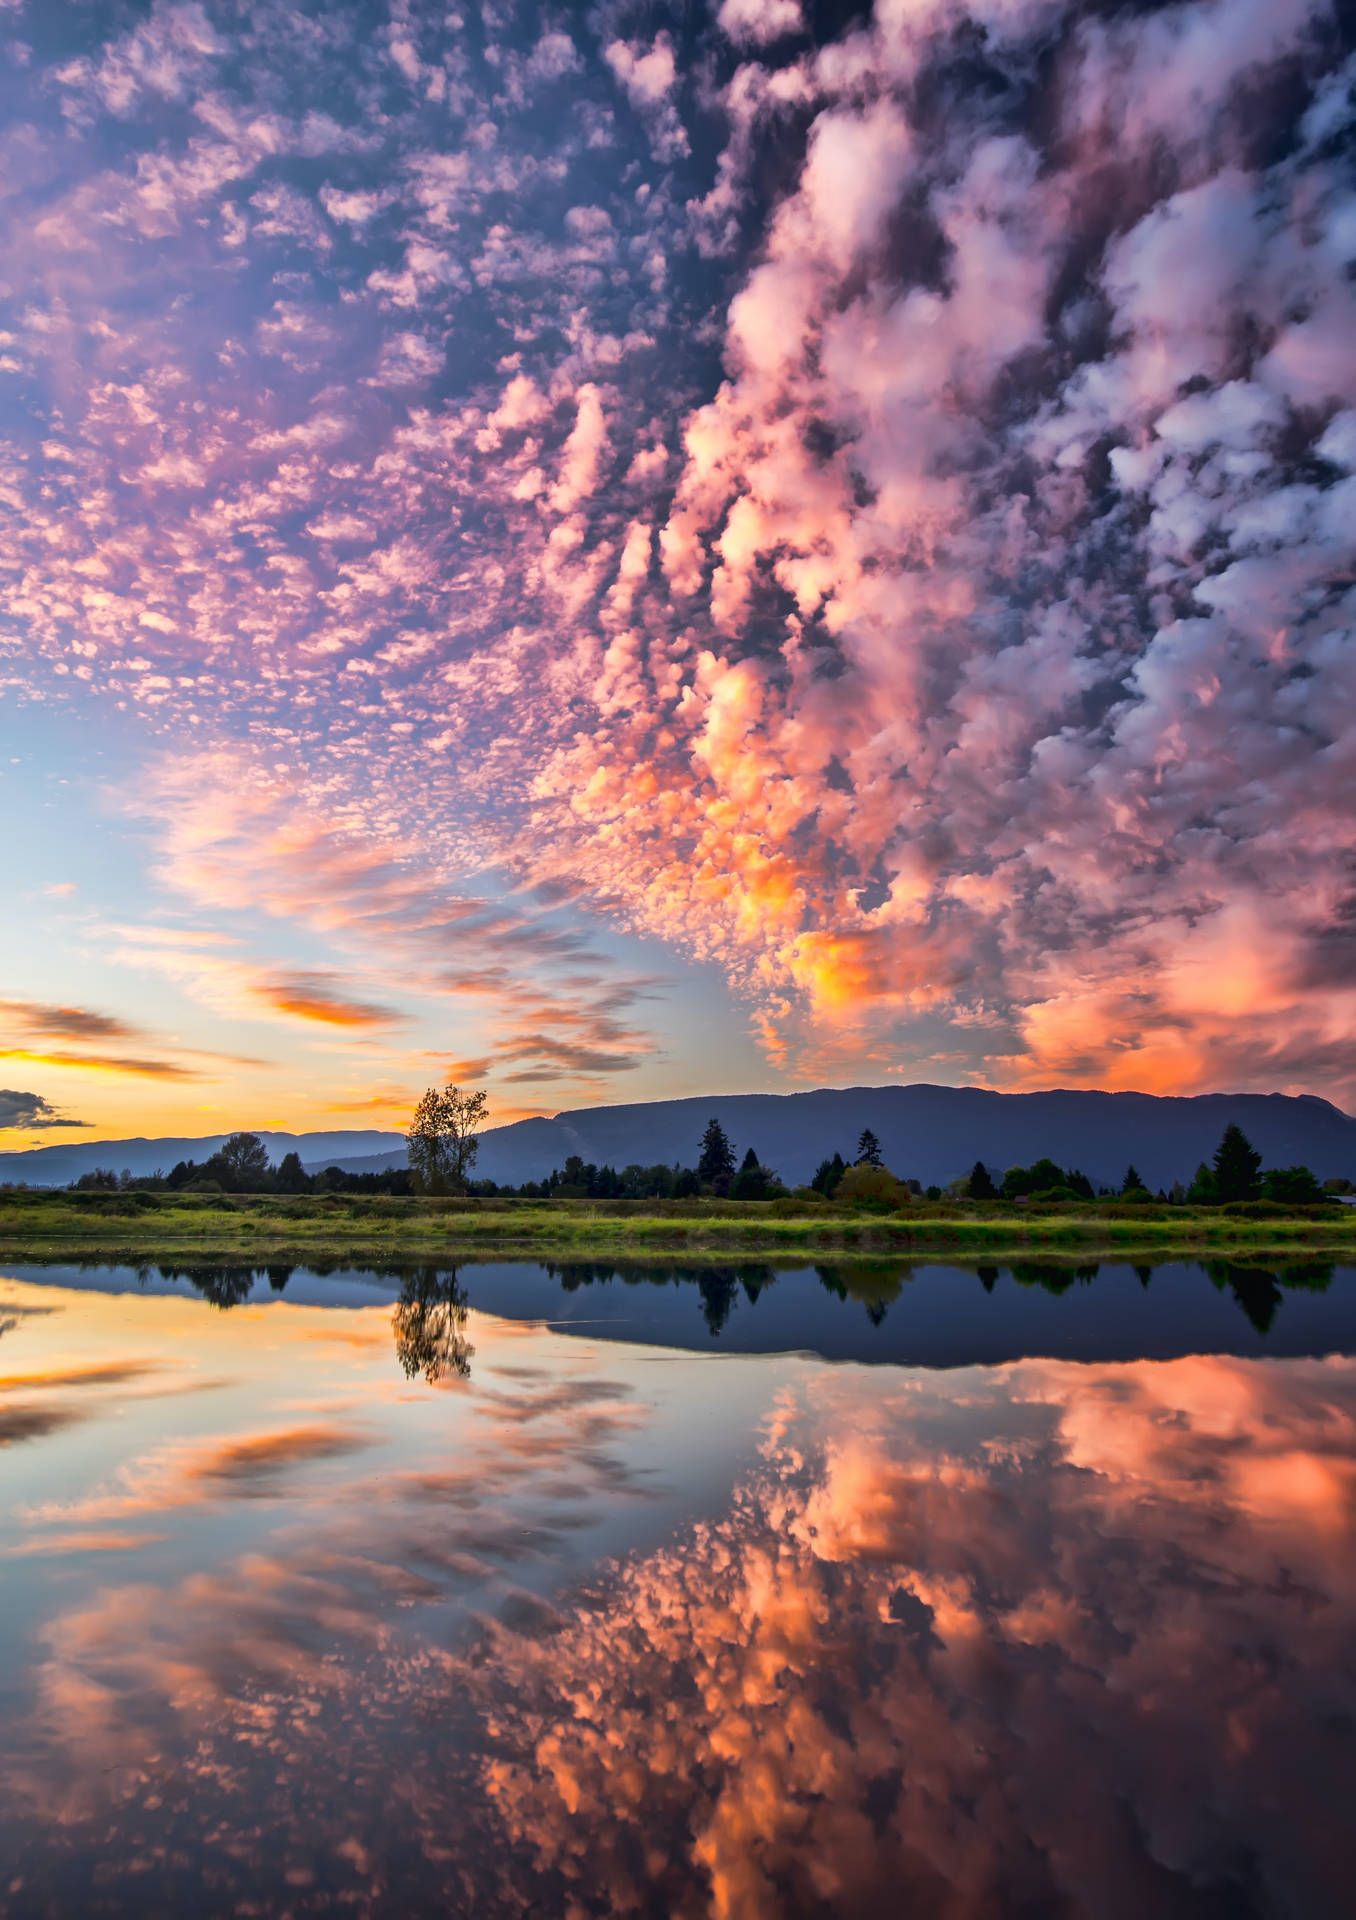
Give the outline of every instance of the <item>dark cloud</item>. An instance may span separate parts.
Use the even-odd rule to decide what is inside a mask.
[[[27,1440],[42,1438],[59,1431],[81,1420],[85,1415],[75,1407],[36,1404],[0,1407],[0,1447]]]
[[[86,1041],[127,1040],[137,1035],[138,1030],[119,1019],[82,1008],[8,999],[0,1001],[0,1021],[24,1032],[50,1039]]]
[[[90,1123],[65,1117],[42,1096],[30,1092],[0,1089],[0,1129],[17,1129],[42,1130],[87,1127]]]

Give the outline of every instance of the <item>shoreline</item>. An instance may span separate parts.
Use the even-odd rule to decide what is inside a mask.
[[[394,1201],[385,1197],[175,1196],[70,1194],[0,1194],[0,1259],[133,1264],[209,1257],[302,1265],[314,1259],[378,1266],[393,1259],[438,1263],[474,1258],[584,1260],[819,1258],[989,1259],[1045,1253],[1113,1259],[1231,1256],[1290,1258],[1318,1255],[1356,1260],[1356,1220],[1351,1213],[1259,1217],[1220,1210],[1168,1208],[1022,1210],[924,1203],[897,1213],[773,1213],[776,1203],[667,1203],[662,1211],[643,1202]]]

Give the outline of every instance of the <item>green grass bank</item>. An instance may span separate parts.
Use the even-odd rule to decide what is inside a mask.
[[[0,1191],[0,1260],[152,1261],[209,1256],[247,1260],[341,1258],[353,1264],[505,1257],[641,1259],[672,1254],[686,1258],[881,1256],[989,1258],[1041,1250],[1122,1258],[1218,1255],[1257,1257],[1313,1251],[1356,1261],[1356,1210],[1336,1205],[1290,1212],[1261,1203],[1227,1208],[1191,1208],[1109,1202],[1053,1206],[921,1201],[889,1214],[795,1202],[408,1199],[363,1195],[302,1196]]]

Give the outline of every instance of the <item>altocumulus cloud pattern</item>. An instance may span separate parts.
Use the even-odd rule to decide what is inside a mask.
[[[537,1075],[626,1064],[632,987],[599,985],[587,1032],[556,1027],[555,1054],[521,1038],[552,1025],[521,969],[561,938],[468,892],[453,912],[427,876],[485,874],[723,968],[779,1069],[1183,1090],[1244,1083],[1356,1091],[1353,624],[1356,614],[1356,73],[1351,16],[1318,0],[1067,6],[1055,0],[879,0],[874,10],[763,0],[679,6],[173,4],[100,10],[2,1],[0,679],[11,697],[140,713],[167,869],[184,889],[410,941],[448,991],[506,995],[501,1065]],[[354,1025],[383,1017],[310,977],[273,982],[275,1001]]]

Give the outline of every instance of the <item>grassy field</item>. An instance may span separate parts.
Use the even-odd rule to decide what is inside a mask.
[[[1356,1209],[1333,1206],[1289,1213],[1264,1204],[1218,1209],[1102,1203],[1018,1208],[1003,1203],[917,1202],[894,1213],[871,1213],[823,1204],[813,1210],[796,1202],[419,1200],[360,1195],[284,1197],[139,1193],[9,1192],[0,1192],[0,1260],[57,1259],[122,1263],[215,1257],[259,1262],[341,1259],[352,1265],[536,1256],[545,1259],[741,1258],[751,1254],[809,1259],[842,1255],[986,1258],[1041,1250],[1122,1258],[1215,1255],[1280,1258],[1309,1250],[1356,1259]]]

